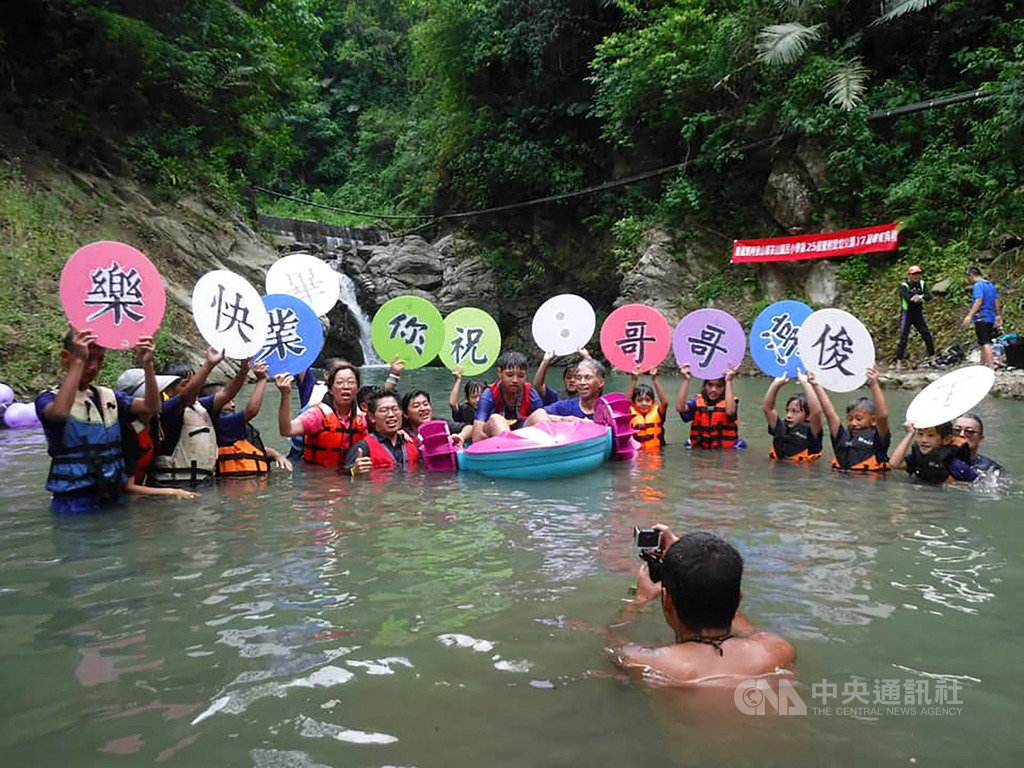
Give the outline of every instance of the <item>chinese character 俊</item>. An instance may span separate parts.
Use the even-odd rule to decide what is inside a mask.
[[[826,324],[822,333],[812,346],[820,348],[818,362],[821,370],[838,370],[846,376],[853,376],[852,372],[842,366],[853,354],[853,341],[843,325],[834,334],[830,335],[831,326]]]
[[[645,344],[656,341],[656,337],[646,337],[646,321],[629,321],[625,323],[624,337],[614,342],[625,355],[633,355],[635,364],[641,365],[645,358]]]
[[[92,270],[90,274],[92,285],[83,302],[86,306],[95,306],[100,308],[87,317],[87,321],[92,321],[108,313],[112,313],[114,325],[120,326],[123,318],[127,317],[135,321],[140,321],[145,318],[135,310],[144,306],[141,288],[141,277],[134,267],[127,272],[114,260],[109,267]]]
[[[307,349],[302,343],[302,338],[298,335],[297,328],[299,324],[299,319],[294,310],[287,308],[276,308],[269,311],[269,322],[267,342],[254,359],[258,361],[264,360],[276,352],[278,360],[283,360],[289,355],[303,355]]]
[[[482,365],[487,363],[489,359],[485,355],[478,358],[478,347],[484,332],[483,328],[466,327],[456,326],[456,336],[451,342],[451,355],[456,366],[461,366],[466,359],[476,365]]]
[[[698,367],[705,368],[711,364],[716,352],[727,352],[727,348],[718,345],[725,333],[725,330],[709,324],[702,329],[698,337],[690,337],[686,340],[690,343],[690,352],[699,357],[704,356],[700,363]]]
[[[419,355],[423,355],[426,341],[425,334],[428,327],[426,323],[421,323],[416,315],[409,316],[404,313],[398,313],[387,323],[391,329],[389,339],[399,338],[408,345],[412,346]]]
[[[249,321],[249,309],[242,304],[242,295],[236,291],[234,303],[224,301],[225,286],[218,284],[218,291],[210,305],[211,308],[216,307],[216,318],[215,329],[220,332],[227,332],[234,327],[242,340],[247,343],[251,340],[245,333],[243,329],[248,328],[250,332],[254,331],[254,327]],[[221,327],[222,321],[225,325]]]
[[[799,327],[793,324],[787,311],[771,318],[772,324],[770,328],[760,333],[760,338],[766,340],[765,350],[775,353],[776,362],[781,366],[786,366],[791,356],[796,352],[798,340]]]

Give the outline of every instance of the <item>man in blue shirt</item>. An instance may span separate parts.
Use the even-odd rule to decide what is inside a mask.
[[[531,424],[550,416],[559,417],[572,417],[593,420],[596,400],[603,395],[604,379],[604,366],[599,362],[589,358],[583,360],[578,364],[576,372],[576,382],[578,394],[574,397],[558,401],[547,406],[541,411],[537,411],[526,423]]]
[[[973,321],[978,344],[981,348],[981,363],[994,369],[995,365],[992,344],[995,328],[1002,325],[998,291],[991,282],[983,278],[980,269],[972,267],[967,270],[967,278],[972,284],[972,307],[961,322],[965,328]]]

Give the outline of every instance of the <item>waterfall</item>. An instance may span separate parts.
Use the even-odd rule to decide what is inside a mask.
[[[339,301],[345,305],[355,320],[359,329],[359,342],[364,358],[364,366],[382,366],[386,364],[379,357],[373,347],[371,337],[371,321],[358,302],[355,284],[351,277],[337,269],[340,291],[340,297]]]

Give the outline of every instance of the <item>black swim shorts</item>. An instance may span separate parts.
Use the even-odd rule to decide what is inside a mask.
[[[989,345],[992,343],[994,327],[994,322],[978,321],[974,323],[977,340],[979,345]]]

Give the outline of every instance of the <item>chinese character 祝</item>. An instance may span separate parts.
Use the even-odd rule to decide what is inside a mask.
[[[400,313],[387,322],[391,329],[389,338],[393,340],[397,337],[414,348],[418,355],[423,355],[425,346],[425,333],[428,326],[420,322],[417,316],[409,316],[404,313]]]
[[[826,370],[836,369],[847,376],[855,375],[850,371],[844,368],[843,364],[852,356],[853,348],[853,342],[845,328],[841,326],[836,333],[830,336],[831,326],[826,324],[820,337],[812,346],[820,348],[818,362],[821,369]]]
[[[710,365],[716,352],[727,352],[726,348],[717,344],[725,334],[725,330],[711,325],[707,325],[701,331],[698,337],[690,337],[686,340],[690,343],[690,350],[693,355],[705,358],[698,364],[702,369]]]
[[[786,312],[780,315],[771,317],[772,327],[760,333],[760,338],[766,339],[765,349],[775,353],[776,362],[781,366],[787,366],[790,357],[795,353],[797,348],[799,327],[792,323],[789,313]]]
[[[254,327],[249,321],[249,309],[242,305],[242,295],[237,292],[233,303],[224,301],[225,289],[223,285],[218,284],[218,293],[209,306],[217,309],[215,329],[220,332],[226,332],[235,327],[239,336],[246,344],[251,340],[245,333],[243,329],[248,328],[250,332],[254,331]],[[221,327],[223,321],[225,326]]]
[[[289,355],[303,355],[307,349],[302,343],[302,339],[296,331],[300,320],[293,310],[289,308],[277,308],[269,311],[269,325],[267,342],[258,354],[255,359],[261,361],[275,352],[279,360],[283,360]]]
[[[633,354],[635,363],[642,364],[645,358],[645,343],[656,341],[655,337],[646,337],[646,321],[630,321],[625,323],[625,334],[623,338],[615,342],[624,354]]]
[[[455,326],[456,336],[451,342],[451,354],[455,365],[459,366],[467,359],[476,366],[486,364],[489,359],[485,356],[477,357],[479,343],[484,333],[484,328],[476,328]]]
[[[113,323],[119,326],[124,316],[136,321],[144,320],[143,316],[133,310],[143,306],[142,294],[140,286],[141,278],[134,267],[126,273],[115,260],[109,267],[93,270],[90,274],[92,285],[83,304],[90,306],[96,306],[100,308],[87,317],[88,322],[94,320],[108,313],[113,313]]]

